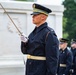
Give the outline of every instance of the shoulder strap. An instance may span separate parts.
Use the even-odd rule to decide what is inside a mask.
[[[47,32],[46,36],[45,41],[46,42],[48,36],[50,32],[51,31]]]

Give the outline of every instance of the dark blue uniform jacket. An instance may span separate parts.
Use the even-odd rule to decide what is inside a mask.
[[[63,52],[60,48],[59,53],[59,64],[58,71],[58,75],[64,75],[62,74],[69,75],[70,70],[72,66],[73,58],[72,52],[66,48]],[[65,64],[67,66],[65,67],[61,67],[60,64]]]
[[[21,45],[21,50],[23,54],[29,54],[35,56],[42,56],[46,57],[46,60],[39,60],[27,59],[26,66],[26,75],[56,75],[57,70],[58,58],[59,44],[57,37],[53,29],[52,29],[48,27],[46,21],[45,23],[37,28],[35,28],[29,36],[29,38],[28,36],[29,40],[27,44],[26,44],[22,42]],[[48,37],[47,35],[47,39],[46,36],[49,31]]]
[[[76,75],[76,48],[74,49],[71,48],[71,50],[73,54],[73,63],[72,68],[74,71],[74,75]]]

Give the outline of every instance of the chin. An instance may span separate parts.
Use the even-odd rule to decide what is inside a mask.
[[[34,21],[33,24],[36,24]]]

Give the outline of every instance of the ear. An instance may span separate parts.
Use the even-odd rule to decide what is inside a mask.
[[[46,20],[47,16],[43,14],[42,13],[42,17],[41,15],[42,20]]]

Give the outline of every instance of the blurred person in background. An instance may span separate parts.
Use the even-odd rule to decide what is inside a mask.
[[[72,39],[71,42],[71,50],[73,54],[73,65],[72,63],[73,74],[71,75],[76,75],[76,39]]]
[[[64,38],[60,38],[59,41],[59,49],[60,47],[59,53],[59,57],[58,70],[57,72],[59,72],[56,74],[61,75],[69,75],[70,74],[70,70],[72,65],[73,57],[71,50],[70,50],[66,47],[68,46],[68,42],[69,40]]]

